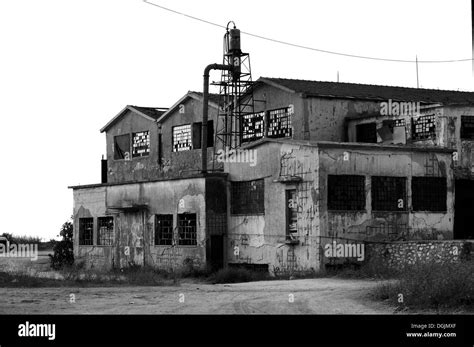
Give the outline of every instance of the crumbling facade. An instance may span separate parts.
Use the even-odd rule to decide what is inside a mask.
[[[241,264],[274,272],[317,270],[327,262],[323,247],[334,240],[345,242],[424,240],[444,240],[474,237],[463,221],[472,205],[474,189],[457,189],[471,185],[472,171],[471,141],[474,137],[470,117],[474,118],[474,93],[470,93],[283,79],[261,78],[253,86],[254,112],[241,118],[242,146],[234,151],[226,151],[215,137],[219,99],[215,94],[210,96],[207,148],[208,156],[207,171],[201,167],[202,94],[190,91],[168,110],[127,106],[100,131],[106,132],[107,146],[106,174],[101,184],[74,187],[74,247],[76,259],[81,259],[91,266],[122,267],[134,264],[174,269],[187,264],[217,268]],[[407,115],[388,113],[388,102],[411,102],[417,113]],[[468,203],[467,207],[458,207],[459,196]]]

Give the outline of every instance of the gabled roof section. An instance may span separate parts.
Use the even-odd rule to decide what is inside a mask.
[[[192,91],[188,91],[183,97],[179,99],[176,103],[160,116],[157,120],[158,123],[162,122],[165,119],[179,107],[179,105],[183,103],[190,98],[202,102],[203,100],[203,93],[199,92]],[[218,108],[219,98],[219,94],[215,94],[209,93],[209,106],[211,106],[215,108]]]
[[[390,99],[398,101],[417,102],[430,104],[433,103],[441,103],[445,105],[474,105],[474,92],[467,92],[446,90],[415,88],[362,84],[352,83],[330,82],[316,81],[295,79],[275,78],[262,77],[256,81],[256,88],[258,88],[258,84],[263,83],[279,88],[288,92],[297,93],[301,93],[307,96],[337,98],[344,98],[364,100],[371,100],[386,101]]]
[[[117,122],[127,111],[131,111],[137,114],[150,120],[151,121],[155,121],[168,110],[166,108],[143,107],[139,106],[128,105],[123,109],[113,118],[102,128],[100,130],[101,133],[108,130],[111,126]]]

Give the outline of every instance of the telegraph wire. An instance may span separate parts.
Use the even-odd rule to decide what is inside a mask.
[[[474,58],[473,58],[442,60],[411,60],[397,59],[374,57],[351,54],[320,49],[271,38],[255,34],[249,32],[241,31],[241,33],[246,35],[264,40],[298,48],[329,54],[353,58],[388,62],[409,63],[453,63],[471,61],[474,63]],[[146,3],[167,11],[198,21],[214,26],[226,29],[226,26],[222,25],[178,11],[171,9],[155,3],[150,2],[147,0],[142,1]]]

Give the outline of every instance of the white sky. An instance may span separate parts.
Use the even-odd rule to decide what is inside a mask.
[[[209,63],[222,63],[222,38],[225,30],[165,11],[139,0],[101,0],[61,1],[5,0],[0,2],[0,67],[1,129],[0,144],[3,151],[0,202],[0,232],[54,238],[61,226],[72,214],[72,192],[67,185],[100,183],[100,160],[105,151],[105,135],[98,131],[127,104],[168,108],[189,90],[202,90],[203,68]],[[257,0],[224,1],[220,0],[149,0],[161,5],[224,25],[232,19],[240,30],[281,40],[322,49],[360,55],[401,59],[437,60],[472,58],[470,0],[373,0],[293,1]],[[381,62],[340,57],[281,45],[242,35],[242,49],[250,54],[254,79],[263,76],[335,81],[339,70],[341,82],[365,83],[416,87],[416,70],[414,64]],[[474,91],[474,83],[471,61],[447,64],[419,64],[420,87]],[[215,71],[210,79],[219,80],[219,74]]]

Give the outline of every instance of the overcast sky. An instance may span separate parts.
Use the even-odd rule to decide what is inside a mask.
[[[168,108],[189,90],[201,91],[203,69],[208,63],[222,63],[222,40],[225,30],[163,10],[139,0],[83,0],[79,1],[51,0],[0,1],[0,88],[2,129],[0,143],[3,150],[1,174],[0,214],[1,218],[0,231],[21,235],[35,235],[48,239],[56,236],[61,226],[72,214],[73,200],[70,185],[100,183],[100,160],[105,151],[105,135],[98,131],[127,104]],[[223,25],[232,19],[242,31],[315,48],[358,55],[407,60],[442,60],[472,58],[470,0],[383,0],[290,1],[260,0],[221,1],[149,0],[157,4]],[[340,82],[349,82],[416,87],[416,68],[414,63],[399,63],[357,59],[325,54],[279,44],[242,34],[242,47],[251,57],[253,79],[263,76],[335,81],[339,70]],[[420,87],[474,91],[472,62],[419,65]],[[210,79],[219,80],[219,72],[213,72]]]

